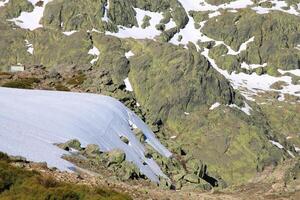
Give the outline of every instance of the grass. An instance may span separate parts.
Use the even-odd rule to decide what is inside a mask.
[[[110,189],[104,188],[98,188],[81,185],[67,183],[61,182],[56,181],[53,177],[49,176],[45,177],[35,171],[30,171],[12,166],[9,159],[7,155],[0,153],[0,200],[29,200],[33,199],[56,200],[86,200],[84,199],[93,200],[130,200],[131,198],[127,195],[119,193]]]
[[[13,80],[3,84],[2,86],[4,87],[15,88],[27,89],[31,89],[33,88],[33,84],[35,83],[39,83],[40,81],[39,79],[35,78],[25,78],[23,79]]]
[[[86,79],[86,78],[85,74],[80,74],[78,75],[77,75],[69,80],[68,80],[67,84],[72,85],[79,85],[83,84]]]

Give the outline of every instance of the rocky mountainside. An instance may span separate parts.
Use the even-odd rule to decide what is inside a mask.
[[[297,163],[290,174],[285,166],[287,162],[298,163],[300,148],[300,0],[294,0],[116,0],[0,0],[0,86],[14,88],[83,92],[111,96],[120,101],[144,121],[163,145],[172,153],[172,157],[165,157],[157,152],[148,144],[147,137],[137,130],[133,133],[145,149],[145,156],[154,160],[165,176],[158,179],[161,187],[179,190],[193,189],[208,190],[213,187],[228,188],[251,183],[258,175],[281,169],[286,176],[286,183],[293,185],[300,172]],[[133,178],[145,182],[142,170],[124,159],[110,166],[110,155],[106,146],[74,136],[58,142],[66,154],[71,153],[68,140],[77,139],[82,145],[76,153],[65,158],[75,165],[101,174],[107,164],[109,166],[108,173],[125,182]],[[90,155],[85,152],[86,145],[98,144],[100,149]],[[1,99],[6,99],[5,95],[0,93]],[[16,151],[5,152],[14,155]],[[131,170],[126,171],[128,164]],[[5,110],[0,107],[0,113]],[[126,143],[126,138],[120,138]]]

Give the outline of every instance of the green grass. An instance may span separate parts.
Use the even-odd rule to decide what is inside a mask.
[[[13,80],[3,84],[2,86],[4,87],[15,88],[27,89],[31,89],[33,88],[33,84],[35,83],[39,83],[40,81],[39,79],[35,78],[25,78],[23,79]]]
[[[57,181],[51,176],[46,177],[41,175],[35,171],[30,171],[12,166],[8,157],[4,154],[0,152],[0,200],[30,200],[34,199],[53,200],[96,200],[127,200],[131,199],[128,195],[122,194],[109,189],[103,188],[92,188],[87,186],[67,183]]]

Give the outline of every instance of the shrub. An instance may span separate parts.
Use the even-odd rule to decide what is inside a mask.
[[[81,200],[85,199],[94,200],[129,200],[131,199],[128,195],[122,194],[112,190],[104,188],[94,188],[82,185],[60,182],[56,181],[54,177],[50,176],[43,176],[37,172],[18,168],[13,166],[9,164],[9,159],[7,155],[0,152],[0,200],[9,199],[20,199],[25,200],[34,199],[57,200]]]
[[[13,80],[9,82],[3,84],[2,86],[4,87],[15,88],[28,89],[32,89],[34,83],[39,83],[40,81],[39,79],[35,78],[25,78],[23,79]]]

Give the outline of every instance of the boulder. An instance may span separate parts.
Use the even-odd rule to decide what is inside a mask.
[[[184,176],[184,179],[189,182],[192,183],[199,183],[199,177],[197,175],[193,174],[188,174]]]
[[[184,178],[184,177],[186,174],[186,172],[185,171],[181,171],[180,173],[173,176],[173,179],[177,182]]]
[[[83,154],[84,154],[88,157],[95,157],[95,156],[100,154],[101,153],[100,151],[100,147],[98,145],[94,144],[91,144],[87,145],[87,146],[83,152]]]
[[[160,178],[159,187],[163,189],[171,189],[172,185],[170,181],[164,178]]]
[[[70,140],[64,143],[58,145],[59,147],[67,151],[69,151],[71,147],[72,148],[78,150],[78,151],[81,150],[81,144],[77,139],[74,139]]]
[[[125,160],[126,156],[126,155],[122,150],[116,149],[111,151],[108,154],[108,165],[115,164],[120,164]]]

